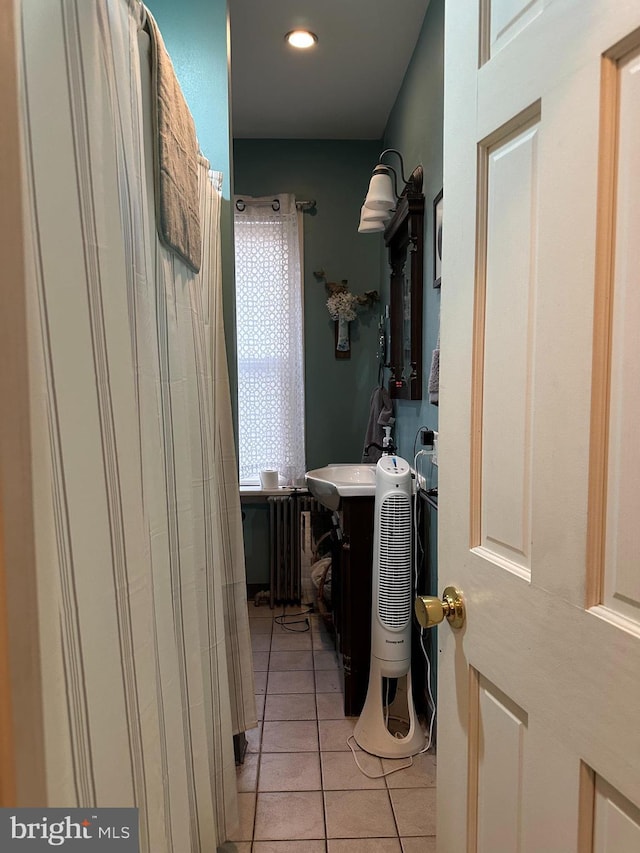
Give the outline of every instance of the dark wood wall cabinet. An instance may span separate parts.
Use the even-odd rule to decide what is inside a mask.
[[[391,397],[410,399],[422,399],[422,355],[424,220],[424,196],[422,192],[423,172],[419,165],[412,174],[398,202],[397,208],[384,233],[390,267],[390,314],[389,371],[389,392]]]

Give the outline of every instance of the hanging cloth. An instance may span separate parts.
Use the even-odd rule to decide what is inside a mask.
[[[366,447],[374,442],[382,446],[384,435],[383,426],[392,426],[395,421],[393,414],[393,404],[386,388],[379,386],[372,391],[369,407],[369,418],[365,435],[362,458],[363,463],[376,463],[381,455],[381,450],[371,446],[366,454]]]

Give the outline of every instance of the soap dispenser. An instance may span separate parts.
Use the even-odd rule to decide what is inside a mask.
[[[391,436],[391,431],[392,427],[387,425],[383,427],[384,432],[383,443],[383,454],[393,454],[395,450]]]

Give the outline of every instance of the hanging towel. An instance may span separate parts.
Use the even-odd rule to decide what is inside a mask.
[[[156,223],[159,239],[166,248],[175,253],[195,272],[199,272],[201,264],[201,232],[199,214],[198,181],[198,145],[194,122],[184,97],[158,27],[151,13],[146,11],[151,41],[152,90],[152,109],[154,133],[154,164]]]
[[[385,387],[378,386],[373,390],[370,400],[370,408],[369,419],[365,436],[362,459],[363,463],[374,463],[378,461],[381,455],[381,451],[374,447],[370,448],[369,452],[365,455],[365,448],[374,441],[381,446],[384,435],[383,426],[392,426],[395,421],[393,414],[393,404]]]
[[[440,350],[440,336],[438,336],[436,347],[432,352],[431,366],[428,385],[429,401],[435,405],[439,405],[439,372]]]

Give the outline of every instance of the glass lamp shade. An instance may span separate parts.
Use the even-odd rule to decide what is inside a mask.
[[[389,170],[384,167],[376,167],[373,175],[370,181],[368,192],[364,203],[367,208],[375,210],[390,210],[396,206],[396,198]]]
[[[381,232],[385,230],[385,224],[380,221],[368,221],[366,222],[362,222],[358,229],[358,233],[368,233]]]
[[[381,221],[385,223],[391,218],[391,211],[387,209],[371,209],[363,205],[361,212],[361,219],[364,221]]]
[[[364,204],[361,210],[361,215],[358,229],[358,233],[371,233],[384,231],[386,222],[386,220],[378,219],[369,220],[364,218],[365,209]]]

